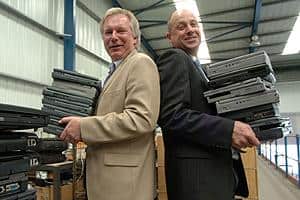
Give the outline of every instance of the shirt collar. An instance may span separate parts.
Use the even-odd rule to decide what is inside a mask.
[[[195,56],[190,55],[192,59],[194,62],[198,60],[199,59]]]
[[[117,68],[119,64],[123,61],[123,59],[119,59],[121,60],[113,61],[113,62],[116,68]]]

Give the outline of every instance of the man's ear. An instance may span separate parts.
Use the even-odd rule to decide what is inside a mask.
[[[166,32],[166,35],[165,35],[168,40],[171,40],[171,36],[170,32]]]
[[[138,45],[137,44],[137,40],[139,40],[137,38],[139,37],[135,36],[134,39],[134,46]]]

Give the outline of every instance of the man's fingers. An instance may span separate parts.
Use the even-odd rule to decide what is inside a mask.
[[[69,127],[69,123],[64,129],[62,133],[60,135],[60,139],[65,140],[66,136],[67,136],[67,132]]]
[[[64,131],[60,134],[59,138],[63,140],[65,140],[67,134],[66,133],[66,129],[64,129]]]
[[[61,123],[65,123],[66,125],[64,129],[60,135],[59,138],[65,141],[68,142],[75,144],[80,141],[81,141],[80,124],[80,117],[72,116],[68,117],[66,117],[62,118],[59,122]]]
[[[250,144],[254,146],[256,146],[260,144],[260,141],[256,138],[255,134],[254,136],[248,138],[249,145]]]
[[[66,124],[74,118],[71,116],[67,116],[69,117],[64,117],[61,119],[60,119],[59,123],[62,124]]]

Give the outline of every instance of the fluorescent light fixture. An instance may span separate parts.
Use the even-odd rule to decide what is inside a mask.
[[[200,22],[199,25],[201,36],[201,43],[199,48],[197,57],[198,57],[201,63],[201,64],[210,63],[211,63],[210,56],[204,33],[202,24]],[[179,10],[186,9],[192,11],[194,15],[198,17],[198,21],[200,21],[200,15],[197,4],[195,0],[173,0],[175,4],[176,9]],[[206,59],[203,59],[204,58]]]
[[[300,36],[299,38],[300,32],[300,19],[299,15],[300,13],[298,13],[298,16],[290,35],[286,45],[282,53],[282,55],[285,55],[299,53],[300,51],[300,45],[299,47],[300,41]]]

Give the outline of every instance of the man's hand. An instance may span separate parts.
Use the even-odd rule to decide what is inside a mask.
[[[81,136],[80,121],[80,117],[70,116],[71,117],[66,117],[62,118],[59,122],[61,124],[66,124],[66,126],[64,130],[60,135],[60,139],[61,139],[67,142],[75,144],[82,140]]]
[[[234,124],[233,132],[232,137],[232,146],[238,149],[249,147],[258,146],[260,143],[258,139],[256,138],[255,134],[250,126],[250,125],[243,123],[239,121],[235,121]]]

